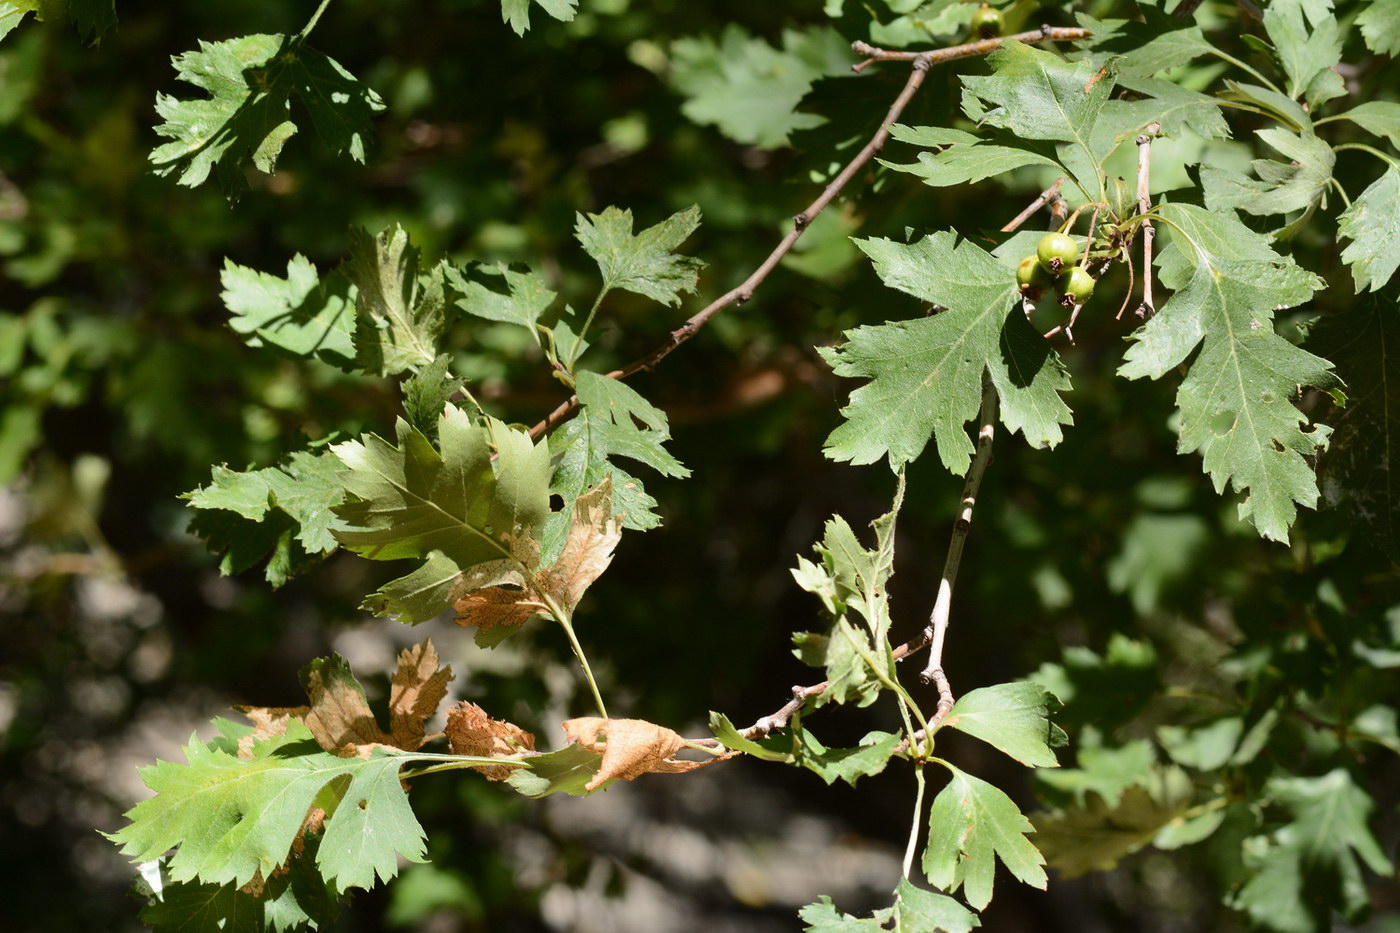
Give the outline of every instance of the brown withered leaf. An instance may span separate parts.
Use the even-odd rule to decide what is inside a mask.
[[[613,515],[611,478],[607,477],[594,489],[576,500],[568,536],[559,556],[550,567],[538,572],[528,581],[516,575],[517,588],[493,586],[464,593],[453,602],[459,625],[476,625],[484,632],[498,625],[521,626],[534,615],[549,615],[545,594],[571,614],[587,589],[608,568],[621,535],[621,522]]]
[[[254,727],[252,732],[240,738],[237,747],[238,758],[249,760],[253,758],[253,746],[255,742],[285,734],[289,720],[295,719],[303,720],[310,709],[306,706],[274,708],[241,705],[232,707],[251,721]]]
[[[435,714],[447,691],[447,683],[454,678],[450,666],[439,667],[439,658],[431,640],[427,639],[421,644],[404,649],[399,656],[397,669],[392,679],[389,707],[392,743],[399,748],[411,751],[418,749],[423,744],[425,733],[425,722]]]
[[[684,740],[672,730],[643,720],[584,717],[566,721],[561,725],[567,737],[582,748],[602,755],[602,761],[596,774],[585,786],[591,792],[613,777],[631,780],[645,773],[680,773],[696,769],[717,760],[695,761],[675,760],[674,756],[684,745]]]
[[[450,708],[447,715],[446,733],[453,754],[486,757],[514,756],[525,750],[535,750],[535,736],[508,721],[492,719],[479,705],[464,701]],[[493,782],[507,780],[514,768],[507,765],[482,765],[475,767]]]
[[[498,625],[520,626],[534,616],[548,611],[546,606],[524,590],[497,586],[470,592],[454,601],[453,608],[457,615],[455,621],[462,626],[476,625],[483,631],[488,631]]]
[[[573,518],[564,547],[555,563],[542,574],[544,588],[570,612],[575,608],[586,590],[610,565],[614,551],[621,537],[621,524],[613,513],[611,477],[606,477],[594,490],[576,499]]]
[[[303,720],[323,749],[337,753],[367,757],[375,746],[393,744],[393,738],[380,728],[369,707],[364,691],[344,658],[337,654],[327,658],[316,659],[301,670],[301,679],[310,700],[310,709]]]

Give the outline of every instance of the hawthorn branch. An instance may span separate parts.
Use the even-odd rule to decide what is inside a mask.
[[[1062,176],[1045,190],[1020,213],[1016,217],[1001,228],[1001,232],[1013,232],[1020,228],[1034,213],[1051,201],[1060,201],[1060,188],[1065,180]]]
[[[649,371],[682,344],[690,339],[714,316],[731,305],[747,302],[820,213],[836,198],[867,163],[881,151],[890,134],[890,126],[895,123],[918,91],[931,65],[988,54],[1001,48],[1006,38],[1028,43],[1077,40],[1090,36],[1090,31],[1079,28],[1054,28],[1046,26],[1036,31],[922,52],[890,51],[878,49],[858,40],[851,46],[856,53],[869,56],[867,60],[853,67],[857,72],[874,61],[893,60],[913,62],[909,77],[887,112],[878,130],[811,204],[794,216],[793,227],[753,272],[742,283],[710,303],[669,334],[665,341],[654,350],[619,369],[606,374],[609,378],[623,379],[643,370]],[[578,411],[578,396],[571,396],[530,429],[530,438],[538,438]]]
[[[1137,194],[1139,215],[1145,215],[1151,209],[1149,170],[1152,139],[1160,132],[1160,124],[1154,122],[1147,125],[1135,141],[1138,148],[1138,163]],[[1153,294],[1153,276],[1152,265],[1155,231],[1151,219],[1144,219],[1142,223],[1143,247],[1143,300],[1136,312],[1138,318],[1143,319],[1155,313]]]
[[[975,454],[966,474],[959,514],[954,524],[936,599],[924,636],[931,644],[930,655],[920,677],[923,682],[936,684],[939,697],[932,723],[937,724],[948,714],[954,703],[952,691],[942,666],[943,648],[950,617],[952,595],[983,474],[990,461],[997,416],[997,395],[990,378],[984,373],[979,430]]]
[[[1078,28],[1053,27],[1044,24],[1038,29],[1013,35],[986,39],[941,49],[920,52],[881,49],[859,40],[851,44],[853,51],[867,58],[851,68],[858,73],[873,63],[884,61],[915,61],[923,59],[934,65],[965,58],[982,56],[1001,49],[1005,41],[1012,40],[1028,44],[1058,41],[1073,41],[1086,38],[1091,34],[1089,30]]]

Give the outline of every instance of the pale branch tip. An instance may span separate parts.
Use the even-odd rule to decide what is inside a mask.
[[[859,54],[875,54],[878,60],[905,60],[913,62],[908,78],[872,137],[807,207],[794,216],[793,226],[749,277],[702,309],[669,334],[656,349],[621,368],[607,373],[608,378],[622,379],[641,371],[648,371],[696,333],[715,315],[728,306],[747,302],[817,217],[845,188],[864,166],[880,152],[889,136],[890,131],[921,86],[931,65],[993,53],[1008,39],[1030,44],[1051,41],[1073,41],[1089,37],[1092,33],[1088,29],[1043,26],[1034,31],[916,53],[885,51],[858,41],[851,46]],[[532,439],[551,431],[578,409],[578,396],[571,396],[528,430]]]
[[[1150,187],[1150,161],[1152,140],[1161,133],[1160,123],[1153,122],[1146,125],[1143,133],[1135,139],[1138,150],[1137,198],[1139,215],[1146,215],[1151,208]],[[1143,241],[1143,273],[1142,302],[1135,312],[1138,319],[1144,319],[1155,313],[1153,293],[1153,244],[1155,232],[1151,219],[1144,219],[1142,223]]]
[[[950,619],[953,587],[960,568],[963,549],[969,532],[982,477],[991,459],[998,405],[996,390],[990,378],[984,372],[979,429],[974,456],[966,474],[959,513],[954,524],[934,606],[924,634],[931,647],[929,658],[920,676],[922,682],[936,684],[939,697],[935,721],[941,720],[953,706],[953,696],[942,665],[943,648]]]

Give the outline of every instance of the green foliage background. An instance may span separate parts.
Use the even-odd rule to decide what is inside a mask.
[[[271,174],[232,172],[233,207],[216,181],[189,188],[151,173],[156,93],[188,96],[169,60],[199,45],[250,33],[295,34],[310,4],[207,1],[119,4],[120,21],[91,47],[57,15],[20,25],[0,43],[0,551],[0,831],[8,929],[137,929],[126,864],[92,829],[115,830],[131,789],[110,776],[174,751],[190,726],[230,703],[301,703],[296,670],[365,618],[358,601],[402,572],[339,553],[274,592],[256,569],[223,579],[178,496],[209,481],[210,464],[261,468],[308,441],[389,432],[401,405],[398,385],[245,348],[219,301],[224,260],[279,275],[296,252],[326,273],[351,250],[351,228],[402,225],[427,258],[531,264],[561,294],[592,294],[597,271],[574,237],[575,213],[630,208],[639,230],[697,204],[704,220],[683,251],[705,261],[698,290],[676,309],[616,291],[589,366],[604,371],[645,353],[704,302],[741,282],[832,170],[874,131],[907,72],[894,62],[852,79],[847,42],[870,37],[869,15],[852,3],[768,2],[584,0],[568,24],[541,3],[518,38],[493,0],[335,0],[313,42],[383,98],[362,163],[338,155],[301,111]],[[945,667],[959,693],[1033,674],[1065,703],[1058,716],[1079,756],[1032,786],[1017,767],[967,740],[949,740],[947,756],[1048,817],[1035,842],[1107,806],[1123,824],[1188,797],[1229,799],[1217,832],[1200,845],[1132,854],[1110,873],[1052,880],[1048,895],[1003,880],[983,922],[988,929],[1236,930],[1298,897],[1296,930],[1326,927],[1335,906],[1375,905],[1370,930],[1396,929],[1400,890],[1385,863],[1400,837],[1399,620],[1394,512],[1365,523],[1354,505],[1302,511],[1288,546],[1262,540],[1175,443],[1172,385],[1115,377],[1129,320],[1116,324],[1103,297],[1061,353],[1075,380],[1065,398],[1077,422],[1052,452],[1000,437],[963,567]],[[814,675],[790,657],[790,633],[809,627],[816,605],[787,571],[836,512],[857,528],[886,511],[895,483],[887,467],[834,464],[821,451],[851,388],[818,354],[852,327],[919,316],[921,303],[885,287],[849,237],[903,239],[906,228],[974,233],[1012,218],[1047,182],[1031,167],[993,182],[930,188],[905,174],[875,167],[858,178],[751,302],[720,314],[699,337],[632,385],[670,416],[670,449],[692,478],[647,478],[665,525],[625,537],[610,572],[590,591],[580,637],[615,686],[614,710],[699,735],[711,708],[750,722]],[[344,929],[419,928],[438,910],[463,929],[538,929],[537,903],[551,885],[581,885],[599,856],[548,825],[530,802],[468,777],[414,788],[434,868],[354,899]],[[1396,284],[1358,295],[1335,234],[1336,202],[1290,246],[1330,287],[1304,308],[1280,313],[1279,330],[1336,363],[1354,404],[1333,418],[1336,460],[1322,460],[1323,491],[1344,486],[1352,463],[1390,462],[1399,425],[1385,422],[1379,350],[1396,341]],[[448,331],[454,371],[504,420],[532,424],[567,396],[520,328],[472,320]],[[911,466],[892,586],[895,642],[915,634],[930,604],[960,486],[930,454]],[[745,760],[726,764],[861,837],[903,845],[910,785],[901,768],[835,789],[807,773]],[[547,700],[544,683],[469,668],[471,654],[452,660],[471,698],[530,729]],[[902,123],[950,127],[960,102],[959,73],[986,74],[983,60],[936,68]],[[1347,103],[1397,99],[1395,66],[1349,30]],[[695,909],[796,930],[792,910],[698,890]],[[521,825],[548,841],[547,872],[514,876],[500,851]],[[888,722],[869,709],[832,712],[826,741],[848,745]],[[1207,3],[1201,19],[1235,55],[1263,60],[1237,33],[1233,4]],[[714,91],[716,62],[774,68],[726,101]],[[1334,172],[1354,197],[1380,173],[1364,152],[1341,151]],[[519,637],[540,665],[570,662],[569,646],[551,629]],[[1118,860],[1079,848],[1058,866],[1071,876]],[[1345,803],[1343,818],[1316,826],[1318,801]],[[1214,79],[1214,63],[1183,68],[1182,84]],[[917,149],[892,142],[883,158],[910,164]],[[1345,22],[1384,5],[1337,4]],[[1232,112],[1239,141],[1263,124]],[[1034,6],[1018,2],[1008,13],[1039,24]],[[1319,414],[1331,403],[1316,392],[1302,404]],[[1353,847],[1373,870],[1356,881]],[[1123,4],[1077,4],[1100,17]]]

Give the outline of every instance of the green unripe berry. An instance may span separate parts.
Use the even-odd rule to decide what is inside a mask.
[[[1037,255],[1041,266],[1054,276],[1059,276],[1076,261],[1079,255],[1079,249],[1073,238],[1066,234],[1054,232],[1043,237],[1038,244]]]
[[[975,35],[982,38],[992,38],[1000,35],[1003,27],[1003,17],[1001,12],[983,3],[980,8],[973,13],[970,22],[971,31]]]
[[[1084,304],[1092,297],[1096,282],[1087,270],[1080,266],[1076,265],[1069,268],[1067,272],[1057,285],[1063,296],[1061,303],[1071,307],[1077,304]]]
[[[1053,277],[1041,266],[1037,255],[1031,255],[1026,257],[1019,263],[1017,271],[1017,281],[1022,293],[1033,300],[1037,299],[1041,291],[1053,284]]]

